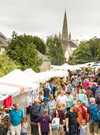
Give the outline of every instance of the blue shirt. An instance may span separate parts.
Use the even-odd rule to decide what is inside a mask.
[[[23,111],[21,109],[17,110],[13,109],[12,111],[11,109],[10,116],[10,121],[13,126],[18,126],[21,122],[23,118]]]
[[[73,98],[71,96],[67,96],[67,108],[68,108],[72,107],[74,103],[73,102]]]

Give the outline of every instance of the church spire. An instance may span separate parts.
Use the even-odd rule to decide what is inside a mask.
[[[62,40],[64,41],[68,41],[68,26],[67,22],[66,9],[65,11],[63,24],[62,35]]]

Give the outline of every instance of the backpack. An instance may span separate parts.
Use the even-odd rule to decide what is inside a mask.
[[[51,126],[52,126],[52,129],[59,129],[60,127],[60,119],[55,117],[56,118],[53,118]]]
[[[41,106],[38,106],[38,107],[35,105],[33,105],[30,110],[30,115],[31,121],[38,122],[39,119],[41,115]]]
[[[41,110],[41,106],[34,105],[31,110],[32,111],[32,115],[39,115]]]

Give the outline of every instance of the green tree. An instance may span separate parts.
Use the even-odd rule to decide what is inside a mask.
[[[37,54],[37,51],[33,42],[33,37],[29,35],[24,35],[26,34],[18,36],[16,35],[18,34],[16,34],[12,36],[12,39],[7,50],[7,53],[9,57],[15,61],[16,61],[16,63],[20,64],[21,69],[31,68],[36,71],[40,70],[39,69],[39,65],[40,66],[42,62],[41,58],[40,60]]]
[[[56,36],[52,37],[54,36],[50,36],[50,38],[49,36],[46,43],[47,45],[47,54],[50,60],[53,65],[60,65],[64,63],[64,54],[62,46],[60,39]]]
[[[17,37],[17,34],[14,30],[12,33],[12,37],[13,39]]]
[[[0,56],[0,76],[2,76],[15,69],[19,67],[11,60],[13,59],[11,59],[5,54],[1,55]]]
[[[80,64],[88,62],[92,62],[95,61],[93,62],[100,60],[100,39],[94,38],[93,38],[88,41],[82,41],[79,46],[73,53],[71,57],[69,59],[69,63],[72,64]]]
[[[33,37],[33,42],[36,47],[36,48],[40,53],[45,54],[46,54],[46,46],[43,40],[40,38],[36,36]]]

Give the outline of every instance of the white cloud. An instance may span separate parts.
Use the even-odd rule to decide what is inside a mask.
[[[100,34],[100,25],[99,27],[100,21],[100,7],[99,9],[100,1],[98,0],[0,0],[0,31],[7,35],[8,36],[10,36],[12,31],[14,30],[19,33],[28,33],[32,34],[36,33],[40,35],[46,36],[50,34],[51,33],[58,33],[62,28],[63,17],[65,9],[66,7],[66,13],[67,11],[69,29],[72,33],[72,37],[75,38],[82,38],[91,37],[96,35],[99,36]]]

